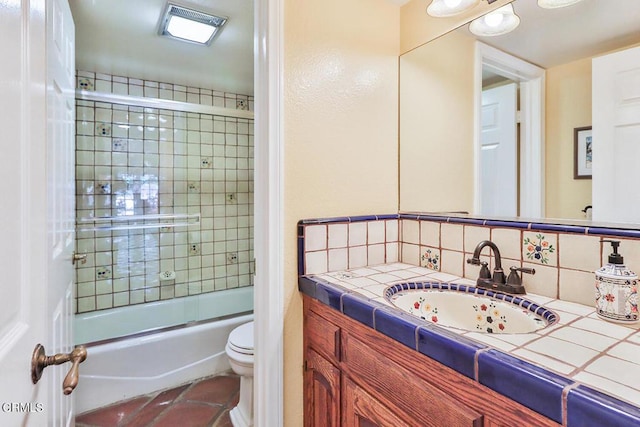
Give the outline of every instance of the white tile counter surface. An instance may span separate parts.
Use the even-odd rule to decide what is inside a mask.
[[[467,337],[591,387],[640,407],[640,324],[626,325],[611,323],[599,318],[592,307],[527,293],[524,297],[556,312],[559,316],[559,323],[529,334],[485,334],[446,328]],[[412,265],[400,263],[393,263],[315,275],[315,276],[384,304],[391,305],[384,297],[384,292],[387,287],[396,283],[427,281],[452,282],[475,286],[474,281]]]

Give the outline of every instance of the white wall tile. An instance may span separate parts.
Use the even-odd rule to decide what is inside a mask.
[[[414,220],[402,219],[401,222],[402,229],[401,238],[404,243],[419,244],[420,242],[420,225],[419,221]]]
[[[348,269],[348,252],[347,248],[341,248],[337,249],[330,249],[328,252],[328,271],[342,271]]]
[[[348,243],[348,228],[347,224],[328,224],[328,248],[345,248]]]
[[[426,246],[438,248],[440,247],[440,223],[436,222],[428,221],[421,221],[420,226],[420,244]]]
[[[349,257],[349,269],[363,267],[367,265],[367,246],[357,246],[355,247],[351,247],[348,249]]]
[[[353,223],[349,223],[348,228],[348,242],[349,246],[357,246],[366,244],[367,232],[367,226],[365,222],[357,222]]]
[[[441,252],[441,271],[443,272],[461,277],[464,277],[464,257],[462,252],[452,251],[443,249]]]
[[[387,242],[391,242],[398,241],[399,237],[399,221],[397,220],[387,220],[385,221],[386,233],[386,240]]]
[[[385,243],[385,225],[384,221],[367,221],[368,233],[367,242],[369,245],[374,244]]]
[[[478,244],[482,241],[486,240],[490,240],[490,229],[487,227],[464,225],[464,251],[468,253],[472,253]],[[502,247],[498,249],[502,252]],[[501,253],[502,257],[504,255]]]
[[[592,272],[601,267],[600,246],[600,237],[579,235],[573,234],[560,234],[558,240],[558,249],[559,265],[563,268],[569,268]]]
[[[442,249],[446,249],[459,251],[463,251],[463,226],[458,224],[447,224],[443,223],[441,226],[441,245]]]
[[[400,258],[399,257],[399,244],[395,242],[393,243],[388,243],[385,245],[386,249],[386,261],[387,263],[391,263],[398,262]]]
[[[529,293],[546,296],[553,298],[558,298],[559,289],[558,286],[558,268],[551,266],[545,266],[537,264],[533,264],[525,262],[522,267],[535,269],[535,275],[523,274],[521,275],[525,289]]]
[[[595,303],[595,277],[593,273],[565,269],[561,267],[559,278],[559,298],[566,301],[579,303],[588,306],[593,306]]]
[[[324,273],[328,271],[328,256],[327,251],[320,251],[316,252],[305,252],[305,274],[319,274]]]
[[[380,244],[368,245],[367,249],[368,251],[368,265],[379,265],[385,263],[385,247],[384,242]]]
[[[521,248],[522,242],[521,232],[519,229],[497,228],[491,229],[491,236],[490,240],[494,242],[498,247],[501,253],[502,257],[519,260],[522,259],[522,252]]]
[[[420,266],[420,249],[419,245],[415,244],[406,243],[402,243],[401,248],[401,253],[400,260],[404,263],[413,265]]]

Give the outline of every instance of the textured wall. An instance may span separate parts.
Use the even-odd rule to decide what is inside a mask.
[[[285,126],[285,264],[285,377],[284,381],[285,425],[295,427],[302,425],[302,315],[301,298],[297,292],[296,249],[296,222],[303,218],[377,212],[395,212],[397,208],[398,80],[399,8],[386,0],[354,0],[346,2],[339,0],[286,0],[285,5],[285,59],[284,70],[285,98],[284,102]]]

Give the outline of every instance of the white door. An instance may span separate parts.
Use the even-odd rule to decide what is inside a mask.
[[[636,223],[640,222],[640,193],[637,189],[637,185],[640,180],[640,169],[638,163],[640,156],[640,46],[593,59],[592,125],[593,129],[592,192],[593,220],[600,221]]]
[[[488,216],[517,216],[518,181],[517,176],[517,88],[515,82],[482,91],[480,154],[480,214]]]
[[[18,0],[0,3],[0,53],[3,63],[0,69],[0,107],[0,141],[2,153],[0,228],[3,240],[0,246],[0,263],[3,273],[0,289],[0,426],[18,426],[73,425],[72,397],[62,395],[62,380],[69,369],[70,363],[46,368],[39,383],[34,385],[31,379],[31,357],[37,343],[43,344],[48,355],[71,350],[71,336],[73,273],[71,259],[74,242],[74,183],[73,166],[74,104],[73,98],[74,40],[74,27],[66,0],[38,1]]]

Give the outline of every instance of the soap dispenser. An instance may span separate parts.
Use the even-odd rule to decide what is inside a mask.
[[[623,257],[617,252],[621,241],[609,240],[601,240],[611,244],[613,252],[609,255],[607,264],[595,272],[596,300],[596,312],[599,317],[609,321],[621,323],[632,323],[638,321],[639,317],[638,310],[637,288],[638,276],[632,271],[625,267]]]

